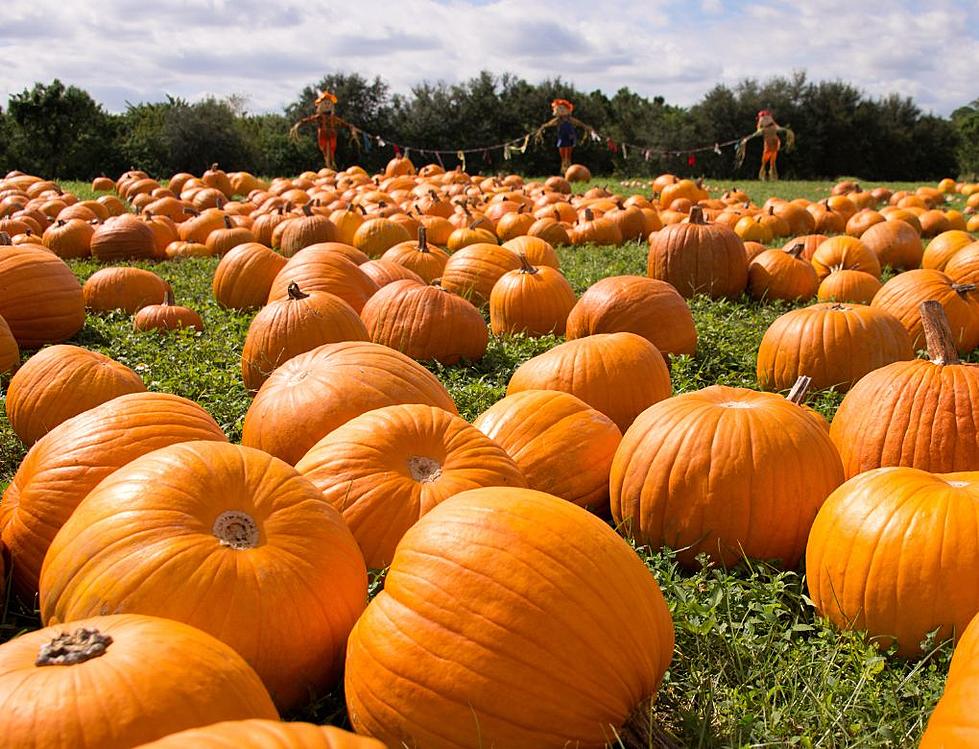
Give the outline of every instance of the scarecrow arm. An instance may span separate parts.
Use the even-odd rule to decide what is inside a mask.
[[[559,120],[558,116],[553,118],[539,126],[533,135],[536,144],[540,144],[543,140],[543,131],[549,127],[555,126]]]

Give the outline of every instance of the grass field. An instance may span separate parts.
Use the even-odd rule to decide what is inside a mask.
[[[807,598],[803,570],[780,570],[756,563],[729,570],[709,566],[694,574],[679,569],[671,552],[637,549],[662,588],[672,610],[677,638],[675,655],[657,704],[657,720],[686,747],[907,747],[915,744],[942,689],[951,651],[949,643],[936,643],[929,658],[909,663],[879,650],[856,633],[839,633],[819,620]],[[201,333],[185,332],[165,336],[136,334],[127,315],[90,316],[76,343],[105,353],[139,372],[149,388],[192,398],[210,411],[234,442],[240,439],[242,422],[250,400],[241,382],[240,353],[251,315],[220,309],[209,286],[217,259],[194,259],[151,266],[173,285],[178,302],[199,310],[208,329]],[[717,302],[697,297],[691,304],[699,336],[697,355],[674,358],[670,366],[675,393],[687,392],[718,383],[755,388],[755,355],[766,326],[792,306],[785,303]],[[507,381],[518,364],[554,345],[558,339],[492,338],[485,358],[477,364],[431,368],[448,388],[462,416],[470,420],[503,396]],[[645,273],[646,245],[633,243],[620,247],[589,246],[559,250],[562,269],[578,294],[603,276]],[[769,196],[821,198],[829,194],[829,182],[738,183],[759,204]],[[0,417],[0,487],[7,485],[25,451],[4,417]],[[296,718],[343,724],[345,719],[342,694],[333,694]],[[35,614],[11,603],[3,608],[2,639],[38,625]],[[839,393],[816,393],[809,402],[830,419],[841,399]],[[71,266],[82,281],[98,268],[94,262],[71,262]],[[609,179],[593,182],[624,193],[639,191]],[[87,195],[87,185],[67,183],[65,188]]]

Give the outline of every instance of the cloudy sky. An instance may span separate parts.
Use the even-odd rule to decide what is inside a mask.
[[[874,96],[895,92],[913,97],[924,110],[944,115],[979,97],[979,2],[975,0],[713,0],[420,0],[323,2],[319,0],[162,0],[151,3],[114,0],[6,0],[0,15],[0,103],[35,82],[57,78],[84,88],[111,111],[122,111],[128,102],[159,100],[167,94],[193,99],[209,94],[245,96],[250,112],[277,110],[328,71],[357,72],[386,79],[394,91],[405,91],[421,80],[459,81],[485,70],[515,73],[533,82],[558,75],[587,90],[598,88],[611,94],[624,85],[646,96],[663,95],[671,103],[690,105],[716,83],[804,70],[815,80],[843,78]]]

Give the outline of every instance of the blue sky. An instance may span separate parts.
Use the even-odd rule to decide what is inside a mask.
[[[0,23],[0,102],[35,82],[55,78],[84,87],[112,111],[123,110],[127,101],[160,100],[166,93],[193,99],[210,94],[243,96],[250,111],[277,110],[326,72],[341,71],[383,76],[397,92],[423,80],[461,81],[483,70],[515,73],[533,81],[558,75],[587,90],[599,88],[611,94],[624,85],[646,96],[662,95],[673,104],[691,105],[715,84],[806,70],[811,80],[844,79],[875,96],[895,92],[913,97],[925,110],[944,115],[979,96],[979,0],[891,0],[885,3],[862,0],[690,0],[596,1],[564,0],[421,0],[333,2],[286,0],[158,0],[151,4],[120,0],[79,1],[7,0]]]

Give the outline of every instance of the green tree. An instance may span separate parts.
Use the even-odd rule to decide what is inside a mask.
[[[956,152],[959,175],[969,175],[972,179],[979,171],[979,98],[969,105],[959,108],[952,113],[951,119],[957,133],[958,139]]]

